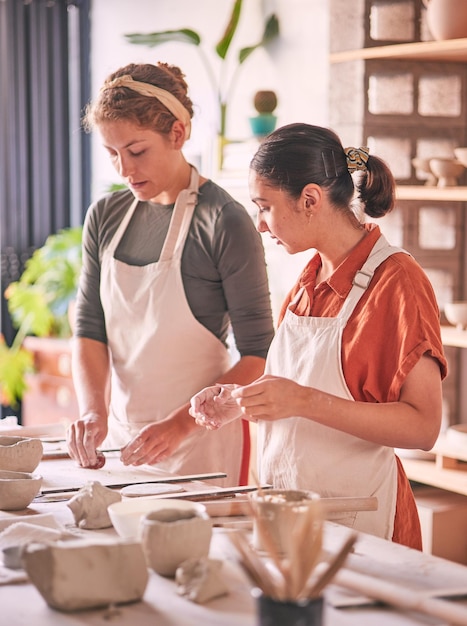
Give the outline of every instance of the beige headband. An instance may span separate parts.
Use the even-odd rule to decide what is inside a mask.
[[[190,114],[180,101],[170,92],[149,83],[134,80],[130,75],[124,75],[104,84],[102,90],[122,87],[126,87],[143,95],[149,97],[155,97],[179,120],[184,124],[186,131],[186,139],[189,139],[191,131],[191,123]]]
[[[347,167],[350,173],[360,170],[365,171],[367,168],[367,163],[369,155],[369,147],[351,148],[345,148],[344,151],[346,155]]]

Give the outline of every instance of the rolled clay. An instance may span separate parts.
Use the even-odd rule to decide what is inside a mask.
[[[205,557],[194,559],[189,559],[183,562],[176,570],[175,579],[177,586],[177,592],[190,600],[200,604],[228,593],[228,589],[221,575],[222,561]]]
[[[102,485],[99,481],[92,481],[87,483],[78,492],[78,493],[67,502],[67,506],[71,509],[77,526],[84,529],[100,529],[112,527],[112,524],[107,509],[109,505],[115,502],[121,501],[122,497],[120,493]]]
[[[34,584],[49,606],[60,611],[70,611],[102,607],[111,604],[120,604],[138,601],[142,599],[148,580],[148,572],[142,548],[140,543],[120,540],[113,543],[89,543],[77,540],[49,544],[31,543],[23,551],[23,563],[30,580]]]

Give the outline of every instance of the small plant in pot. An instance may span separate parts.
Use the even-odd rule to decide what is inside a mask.
[[[278,117],[273,114],[278,102],[276,92],[269,90],[260,90],[255,93],[253,103],[258,115],[254,117],[250,117],[250,126],[254,136],[260,138],[264,137],[275,129]]]
[[[17,282],[10,283],[5,292],[5,297],[8,303],[8,309],[17,332],[11,347],[7,346],[3,338],[0,342],[0,396],[2,405],[16,407],[27,388],[26,375],[34,370],[33,356],[23,345],[26,336],[67,338],[71,336],[68,311],[70,304],[75,300],[81,266],[81,252],[82,226],[61,229],[58,233],[50,235],[42,247],[37,249],[26,263],[24,271]]]

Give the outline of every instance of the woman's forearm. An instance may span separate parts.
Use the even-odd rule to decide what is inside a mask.
[[[93,415],[107,419],[109,400],[110,362],[107,345],[101,342],[86,338],[75,337],[73,341],[72,358],[72,369],[73,381],[78,402],[80,416]]]

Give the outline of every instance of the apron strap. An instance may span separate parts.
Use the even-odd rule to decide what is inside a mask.
[[[175,204],[169,228],[160,256],[160,261],[166,261],[172,258],[176,254],[181,255],[192,218],[198,200],[199,174],[195,167],[191,166],[191,174],[189,188],[182,190],[178,195]]]
[[[112,239],[109,244],[108,249],[108,253],[113,257],[116,249],[131,219],[134,213],[139,202],[138,198],[134,198],[130,207],[124,216]]]
[[[170,222],[168,231],[160,256],[160,261],[169,260],[177,249],[181,253],[197,201],[198,196],[199,178],[199,173],[195,167],[191,165],[191,172],[189,188],[181,191],[178,195],[175,204]],[[138,198],[134,198],[130,207],[124,216],[119,226],[108,247],[109,253],[113,256],[118,245],[134,213],[139,202]]]
[[[349,319],[363,294],[369,286],[376,270],[387,258],[396,253],[402,253],[409,254],[406,250],[389,244],[383,234],[378,239],[363,266],[356,273],[352,281],[353,285],[337,317],[345,321]]]

